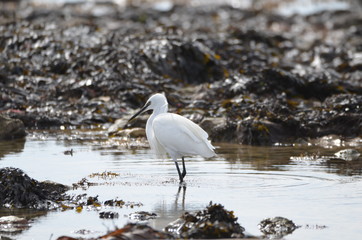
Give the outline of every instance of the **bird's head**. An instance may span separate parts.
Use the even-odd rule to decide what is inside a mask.
[[[147,101],[145,105],[135,114],[130,118],[128,122],[129,122],[135,118],[139,115],[149,110],[161,110],[161,109],[166,112],[167,110],[168,103],[166,98],[165,95],[158,93],[153,95],[152,95]]]

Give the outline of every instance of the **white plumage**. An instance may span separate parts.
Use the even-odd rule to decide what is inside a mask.
[[[153,110],[152,114],[149,118],[146,125],[146,134],[151,148],[158,157],[165,157],[166,153],[168,153],[174,161],[179,174],[180,182],[182,182],[186,174],[186,169],[184,161],[184,156],[200,155],[207,158],[215,156],[214,148],[208,139],[208,134],[199,126],[190,120],[177,114],[167,113],[168,109],[168,103],[166,97],[162,94],[155,94],[150,97],[142,109],[135,114],[130,120],[131,120],[140,114],[148,110]],[[182,174],[180,171],[177,160],[178,158],[182,158],[183,170]]]

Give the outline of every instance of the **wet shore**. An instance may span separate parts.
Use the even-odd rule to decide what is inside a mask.
[[[1,90],[0,113],[22,121],[28,129],[41,128],[109,126],[119,119],[127,119],[131,112],[143,105],[151,93],[163,92],[168,96],[172,111],[183,115],[202,125],[209,132],[211,140],[258,145],[268,145],[282,142],[301,141],[331,135],[337,135],[344,139],[360,137],[362,133],[362,74],[361,31],[362,25],[360,12],[351,6],[347,8],[319,11],[303,15],[294,14],[284,15],[274,11],[275,7],[265,3],[247,8],[236,8],[229,5],[148,4],[122,6],[110,2],[96,4],[78,3],[66,4],[62,7],[24,4],[15,5],[2,3],[0,18],[0,86]],[[126,127],[144,127],[143,123],[136,122]],[[281,0],[280,5],[287,4]]]

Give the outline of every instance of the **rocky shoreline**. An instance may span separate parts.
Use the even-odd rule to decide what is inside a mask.
[[[362,54],[361,15],[353,9],[323,11],[308,15],[295,15],[287,16],[276,14],[267,7],[242,9],[224,5],[192,6],[172,4],[168,9],[130,5],[122,8],[110,2],[91,5],[83,3],[67,4],[61,8],[48,6],[20,5],[14,8],[2,3],[0,18],[0,113],[23,122],[26,128],[36,128],[43,129],[65,127],[109,126],[118,119],[126,119],[133,110],[141,106],[150,95],[156,92],[164,92],[168,97],[172,111],[190,118],[207,129],[212,141],[232,142],[245,144],[262,145],[298,141],[330,135],[337,135],[343,138],[355,138],[362,136]],[[140,127],[136,122],[127,127]]]

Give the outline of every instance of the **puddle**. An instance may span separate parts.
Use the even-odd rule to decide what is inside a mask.
[[[144,142],[134,140],[130,142],[120,138],[108,139],[104,131],[83,131],[75,130],[70,132],[60,131],[38,132],[30,133],[25,141],[0,142],[0,167],[18,167],[37,180],[50,180],[64,184],[71,185],[85,178],[98,184],[85,189],[79,188],[68,193],[73,194],[81,194],[85,193],[89,196],[98,196],[99,201],[103,202],[112,199],[122,200],[128,203],[142,203],[126,205],[121,208],[108,206],[101,209],[84,209],[79,212],[75,210],[43,212],[31,211],[12,211],[0,208],[0,216],[14,215],[31,218],[31,227],[12,237],[18,239],[55,239],[62,235],[77,237],[96,237],[132,221],[129,217],[132,213],[144,211],[157,214],[157,217],[147,220],[152,228],[162,229],[170,222],[176,219],[185,211],[194,211],[203,209],[211,202],[223,204],[227,210],[233,210],[239,222],[249,234],[261,236],[257,223],[268,217],[282,216],[292,220],[295,224],[302,226],[284,239],[358,239],[362,233],[360,226],[362,219],[362,160],[327,162],[323,161],[310,164],[311,158],[304,158],[299,156],[330,156],[343,148],[334,146],[326,148],[320,146],[258,147],[224,144],[216,144],[218,156],[208,160],[197,157],[187,158],[186,188],[179,188],[177,173],[173,161],[155,159]],[[118,218],[108,219],[99,217],[99,213],[105,211],[118,213]],[[362,146],[353,146],[357,151],[362,152]],[[72,149],[72,155],[67,153]]]

